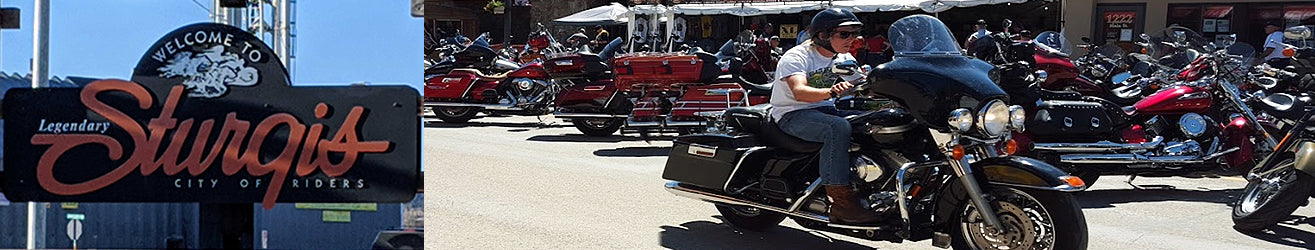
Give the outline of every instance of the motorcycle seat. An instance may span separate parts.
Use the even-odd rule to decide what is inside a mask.
[[[500,80],[506,77],[507,72],[499,74],[493,75],[485,75],[481,70],[464,68],[462,69],[454,69],[450,72],[459,72],[457,71],[466,72],[472,74],[484,79],[495,80]]]
[[[1084,94],[1074,91],[1057,91],[1044,89],[1037,86],[1032,86],[1030,92],[1034,93],[1038,99],[1055,100],[1078,100],[1082,98]]]
[[[1261,104],[1262,109],[1273,112],[1273,115],[1284,118],[1293,119],[1299,118],[1304,110],[1305,103],[1298,100],[1296,96],[1284,93],[1277,93],[1267,96],[1261,100],[1262,106]]]
[[[752,96],[769,96],[771,93],[771,88],[772,88],[770,83],[762,84],[753,83],[746,80],[742,77],[738,77],[734,80],[738,84],[743,88],[748,91],[748,94]]]
[[[822,146],[822,143],[806,141],[785,133],[774,120],[768,120],[763,126],[761,135],[764,142],[768,145],[788,152],[805,154],[818,152]]]
[[[761,134],[763,125],[769,117],[770,104],[761,104],[747,107],[733,107],[726,110],[723,117],[727,125],[740,131],[752,134]]]

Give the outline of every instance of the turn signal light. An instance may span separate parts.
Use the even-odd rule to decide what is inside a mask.
[[[1296,51],[1292,48],[1286,48],[1282,51],[1282,55],[1286,57],[1291,57],[1295,56]]]
[[[956,145],[952,150],[952,158],[955,160],[962,160],[965,156],[965,150],[963,146],[961,145]]]
[[[1073,187],[1081,187],[1085,186],[1085,182],[1078,177],[1074,176],[1061,176],[1063,177],[1058,177],[1070,186]]]
[[[1147,48],[1142,48],[1141,51],[1142,54],[1147,54],[1148,52]]]
[[[1004,153],[1007,155],[1013,155],[1017,153],[1018,151],[1018,144],[1015,139],[1010,139],[1005,142],[1004,149]]]

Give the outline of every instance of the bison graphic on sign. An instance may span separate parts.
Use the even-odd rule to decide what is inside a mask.
[[[176,77],[184,77],[182,85],[186,86],[190,97],[213,98],[219,97],[227,93],[229,86],[251,86],[259,81],[258,71],[254,68],[245,66],[245,61],[236,54],[231,52],[226,52],[223,46],[217,45],[196,54],[186,51],[174,55],[165,66],[158,68],[161,77],[171,78]]]

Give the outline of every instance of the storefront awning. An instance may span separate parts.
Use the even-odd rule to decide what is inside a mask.
[[[627,22],[627,14],[630,10],[624,6],[618,3],[611,3],[611,4],[590,9],[583,11],[564,17],[554,20],[554,24],[559,25],[574,25],[578,26],[599,25],[608,25],[623,24]]]
[[[957,7],[968,7],[1006,3],[1023,3],[1029,0],[842,0],[829,2],[825,1],[775,2],[751,3],[694,4],[678,4],[669,9],[676,14],[685,15],[709,15],[726,14],[740,16],[748,16],[782,14],[789,14],[820,10],[830,7],[848,8],[852,11],[857,12],[913,11],[920,10],[929,13],[941,12]],[[634,6],[638,9],[646,6]],[[648,13],[635,13],[639,14],[650,14]]]

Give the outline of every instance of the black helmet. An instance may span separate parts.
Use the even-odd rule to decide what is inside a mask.
[[[813,17],[808,28],[810,36],[814,43],[833,53],[837,52],[830,46],[829,36],[829,32],[837,27],[850,26],[861,26],[862,24],[854,13],[848,10],[840,8],[829,8],[818,13]],[[825,37],[822,33],[828,33]]]

